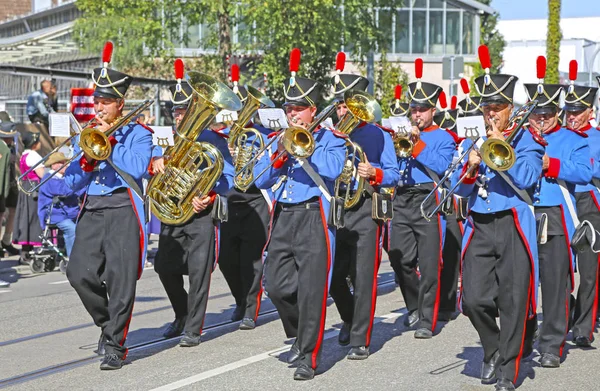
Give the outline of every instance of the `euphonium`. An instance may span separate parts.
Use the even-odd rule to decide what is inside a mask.
[[[255,129],[245,126],[251,119],[259,108],[264,107],[274,107],[274,103],[265,95],[253,87],[247,85],[247,98],[243,108],[238,115],[238,120],[231,125],[229,136],[229,145],[233,148],[235,175],[234,181],[237,188],[243,191],[247,190],[253,182],[253,171],[254,165],[248,165],[255,153],[263,148],[264,144],[261,133]]]
[[[194,213],[192,203],[192,198],[206,196],[212,190],[223,171],[224,161],[223,157],[219,150],[211,144],[197,141],[199,136],[213,121],[217,113],[223,109],[238,111],[241,107],[241,103],[238,97],[224,84],[208,76],[198,72],[190,71],[188,81],[194,91],[189,107],[177,129],[175,144],[167,148],[164,155],[166,160],[164,172],[158,173],[150,180],[147,191],[153,213],[158,217],[161,222],[172,225],[182,224],[192,218]]]
[[[497,171],[505,171],[511,168],[516,160],[514,148],[510,145],[530,115],[537,106],[538,102],[534,100],[523,106],[510,117],[506,132],[511,132],[505,140],[495,139],[487,139],[482,145],[480,149],[481,158],[490,169]],[[539,142],[544,143],[542,138]]]
[[[375,122],[381,120],[381,108],[377,101],[368,93],[358,90],[349,90],[344,93],[344,103],[348,110],[345,115],[341,118],[336,127],[336,131],[349,135],[360,122]],[[351,208],[359,202],[365,187],[365,178],[354,175],[356,162],[365,162],[366,158],[363,150],[358,144],[354,143],[348,138],[346,141],[346,161],[342,173],[335,182],[334,191],[336,196],[339,196],[342,185],[345,185],[344,204],[346,209]],[[356,178],[357,182],[357,188],[353,195],[351,193],[352,184]]]

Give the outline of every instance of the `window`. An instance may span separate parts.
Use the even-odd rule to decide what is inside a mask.
[[[409,53],[409,10],[399,11],[396,16],[395,37],[395,53]]]
[[[463,12],[463,22],[462,45],[462,54],[475,54],[474,41],[474,16],[467,12]]]
[[[378,12],[378,25],[379,29],[385,37],[389,37],[389,41],[387,43],[386,51],[389,53],[393,51],[392,40],[393,31],[392,28],[392,14],[389,9],[380,9]],[[379,48],[380,51],[385,48]]]
[[[200,25],[196,24],[189,26],[187,30],[187,38],[188,40],[187,44],[183,44],[188,48],[191,48],[196,49],[200,47]]]
[[[414,8],[419,8],[426,9],[427,7],[427,0],[410,0],[413,9]]]
[[[427,15],[426,11],[413,11],[413,21],[412,25],[413,29],[412,34],[412,53],[417,53],[422,54],[426,53],[427,27]]]
[[[440,0],[430,0],[429,3],[429,8],[432,9],[438,9],[440,10],[444,9],[444,1]]]
[[[445,54],[459,54],[460,50],[460,12],[451,11],[447,11],[446,16],[446,49]]]
[[[429,24],[429,36],[430,54],[439,55],[444,55],[444,46],[443,15],[443,11],[430,11],[429,14],[430,19]]]

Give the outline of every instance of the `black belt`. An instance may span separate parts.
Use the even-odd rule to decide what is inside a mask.
[[[302,202],[296,203],[287,203],[277,202],[276,206],[277,210],[281,211],[302,210],[316,209],[320,209],[320,202],[318,201],[318,197],[314,197],[310,199]]]

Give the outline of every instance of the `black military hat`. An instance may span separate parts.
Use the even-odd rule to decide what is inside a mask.
[[[459,116],[464,117],[477,116],[483,114],[482,109],[480,105],[481,101],[481,97],[478,96],[476,97],[467,96],[466,98],[462,100],[458,103],[459,111]]]
[[[38,142],[40,138],[40,134],[27,131],[23,131],[25,132],[21,133],[21,138],[25,149],[29,149],[30,148]]]
[[[420,57],[415,60],[415,74],[418,81],[408,84],[408,94],[410,98],[410,107],[421,107],[432,108],[436,107],[437,102],[439,95],[442,91],[442,87],[431,83],[421,81],[423,73],[423,61]]]
[[[486,45],[481,45],[478,50],[480,63],[486,74],[477,78],[474,81],[475,87],[478,93],[482,98],[480,104],[485,105],[491,103],[507,103],[512,104],[515,85],[518,79],[516,76],[504,74],[490,74],[491,62],[489,51]]]
[[[322,84],[312,79],[295,76],[299,68],[301,54],[299,48],[295,48],[291,51],[290,58],[290,65],[291,77],[284,81],[284,91],[285,101],[284,105],[291,104],[310,106],[317,106],[323,86]]]
[[[402,96],[402,85],[395,85],[394,100],[390,105],[390,110],[391,116],[395,117],[404,116],[408,116],[410,108],[409,104],[401,102]]]
[[[171,94],[171,101],[173,104],[173,108],[183,108],[187,107],[193,95],[193,89],[187,81],[182,81],[184,82],[174,84],[169,87]]]
[[[111,60],[113,47],[112,42],[108,41],[105,45],[103,52],[103,66],[100,68],[95,68],[92,75],[94,84],[94,96],[98,97],[115,98],[123,98],[129,86],[132,81],[132,77],[124,73],[108,68]]]
[[[363,76],[344,73],[340,73],[344,70],[346,57],[344,52],[339,52],[336,57],[336,74],[331,79],[331,83],[334,88],[334,94],[336,99],[341,99],[346,91],[351,90],[356,90],[365,91],[369,83],[368,79],[364,78]]]
[[[446,94],[442,91],[439,96],[439,101],[440,105],[443,110],[436,112],[433,118],[434,123],[438,125],[440,128],[449,129],[453,129],[456,125],[456,120],[458,116],[458,109],[456,106],[456,96],[452,96],[452,102],[450,108],[448,108]]]
[[[556,114],[559,110],[559,102],[561,93],[563,89],[562,85],[552,84],[544,84],[544,80],[546,73],[546,58],[543,56],[539,56],[536,61],[537,78],[539,79],[538,84],[524,84],[525,89],[528,97],[528,101],[537,100],[538,104],[533,112],[537,114]]]
[[[569,75],[570,83],[566,91],[564,110],[567,111],[578,111],[593,108],[598,87],[578,86],[574,84],[577,78],[578,68],[577,60],[572,60],[569,65]]]
[[[18,132],[14,129],[16,128],[16,124],[11,121],[1,121],[0,124],[0,138],[12,138]]]

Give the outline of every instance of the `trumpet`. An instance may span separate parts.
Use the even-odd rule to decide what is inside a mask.
[[[146,100],[126,115],[119,118],[110,125],[110,128],[103,132],[93,127],[92,126],[96,119],[94,118],[87,123],[80,134],[75,133],[61,143],[34,165],[27,170],[18,178],[17,182],[18,188],[26,194],[31,195],[52,178],[63,168],[80,158],[83,152],[95,160],[105,160],[109,158],[113,149],[108,139],[117,130],[127,123],[134,117],[145,110],[153,104],[154,100]],[[55,171],[44,177],[45,178],[31,188],[25,188],[24,183],[29,174],[47,161],[51,155],[55,153],[73,141],[79,135],[79,144],[80,150],[64,163]]]
[[[511,144],[515,137],[523,127],[529,116],[537,106],[538,101],[534,100],[523,106],[510,117],[507,128],[511,133],[505,140],[493,139],[488,139],[483,143],[479,149],[482,159],[490,169],[501,172],[510,169],[514,164],[516,160],[514,149]],[[465,179],[472,175],[478,167],[474,166],[470,166],[453,187],[449,189],[433,210],[428,213],[425,210],[425,206],[429,199],[434,196],[456,170],[461,163],[476,146],[477,136],[476,140],[472,138],[472,145],[464,151],[454,164],[449,167],[444,176],[436,185],[432,191],[426,196],[420,206],[422,216],[428,221],[440,211],[448,200],[454,195],[458,187],[463,183]],[[548,145],[543,138],[533,135],[537,142],[543,145]]]
[[[393,141],[395,150],[398,157],[403,158],[408,158],[412,155],[414,144],[412,138],[411,132],[404,127],[393,133]],[[420,119],[414,120],[414,121],[409,117],[412,126],[420,126]]]

